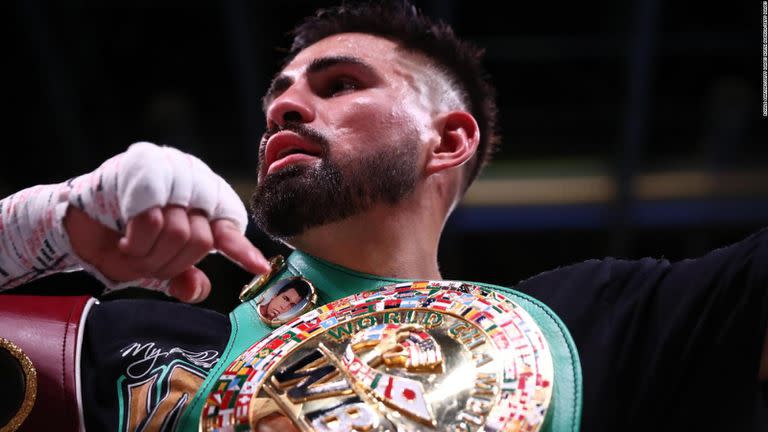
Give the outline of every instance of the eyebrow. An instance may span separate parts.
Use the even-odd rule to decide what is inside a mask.
[[[315,74],[339,65],[351,65],[359,67],[363,69],[368,73],[378,77],[379,75],[373,66],[357,57],[343,56],[330,56],[313,59],[308,66],[306,72],[307,75]],[[274,98],[289,88],[293,84],[294,79],[286,75],[281,74],[274,79],[262,100],[264,113]]]

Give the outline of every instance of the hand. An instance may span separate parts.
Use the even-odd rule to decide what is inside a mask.
[[[269,265],[260,252],[244,237],[247,215],[244,205],[232,188],[199,159],[169,147],[160,147],[147,143],[139,143],[130,147],[128,151],[110,159],[95,171],[70,181],[69,203],[63,224],[73,250],[84,267],[104,282],[111,289],[133,286],[141,286],[162,291],[183,301],[196,302],[205,299],[210,291],[210,280],[193,265],[214,249],[219,251],[248,271],[258,274],[269,270]]]
[[[264,273],[269,270],[269,265],[259,250],[255,248],[233,223],[225,218],[210,222],[199,210],[188,211],[180,206],[172,206],[152,208],[129,220],[125,236],[101,224],[76,207],[70,206],[64,220],[73,250],[79,257],[98,269],[104,276],[116,282],[124,282],[144,278],[170,280],[169,294],[185,302],[198,302],[204,300],[210,293],[211,284],[207,276],[194,265],[214,249],[218,250],[246,270],[256,274]]]

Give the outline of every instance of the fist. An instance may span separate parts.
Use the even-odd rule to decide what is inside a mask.
[[[232,188],[199,159],[169,147],[160,147],[147,143],[139,143],[131,146],[126,152],[112,158],[95,171],[70,181],[69,203],[64,223],[73,251],[83,263],[83,267],[99,278],[112,290],[130,286],[141,286],[162,291],[183,301],[196,302],[205,299],[210,291],[210,282],[205,274],[193,266],[210,252],[217,250],[250,272],[257,274],[269,271],[269,265],[259,250],[252,245],[244,235],[248,215],[242,202]]]

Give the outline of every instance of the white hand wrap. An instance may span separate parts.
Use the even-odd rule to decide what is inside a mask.
[[[3,206],[0,210],[0,244],[3,248],[0,252],[0,290],[48,273],[81,267],[95,276],[107,286],[108,291],[131,286],[138,286],[167,292],[167,281],[148,279],[118,283],[109,280],[96,269],[73,254],[61,222],[65,214],[67,201],[111,229],[124,233],[126,221],[148,209],[172,204],[204,211],[210,220],[223,218],[231,220],[244,232],[247,225],[247,211],[235,191],[198,158],[169,147],[159,147],[150,143],[135,143],[125,152],[108,160],[93,172],[75,178],[62,185],[39,186],[15,194],[0,202]],[[62,264],[43,272],[33,266],[45,249],[40,249],[41,239],[47,239]],[[8,256],[15,257],[14,263],[6,262]],[[9,221],[16,229],[7,229]],[[30,272],[37,272],[30,277],[24,276]]]
[[[0,290],[7,289],[51,273],[79,269],[78,260],[72,253],[68,239],[61,224],[67,208],[67,188],[65,184],[36,186],[23,190],[0,201]]]

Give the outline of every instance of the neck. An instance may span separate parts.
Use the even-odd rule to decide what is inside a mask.
[[[444,221],[433,216],[438,212],[429,212],[422,208],[411,211],[405,206],[399,204],[396,208],[379,206],[366,212],[341,221],[310,229],[298,236],[290,239],[289,243],[299,249],[314,256],[355,271],[386,277],[406,279],[441,279],[437,261],[437,252],[440,235]]]

